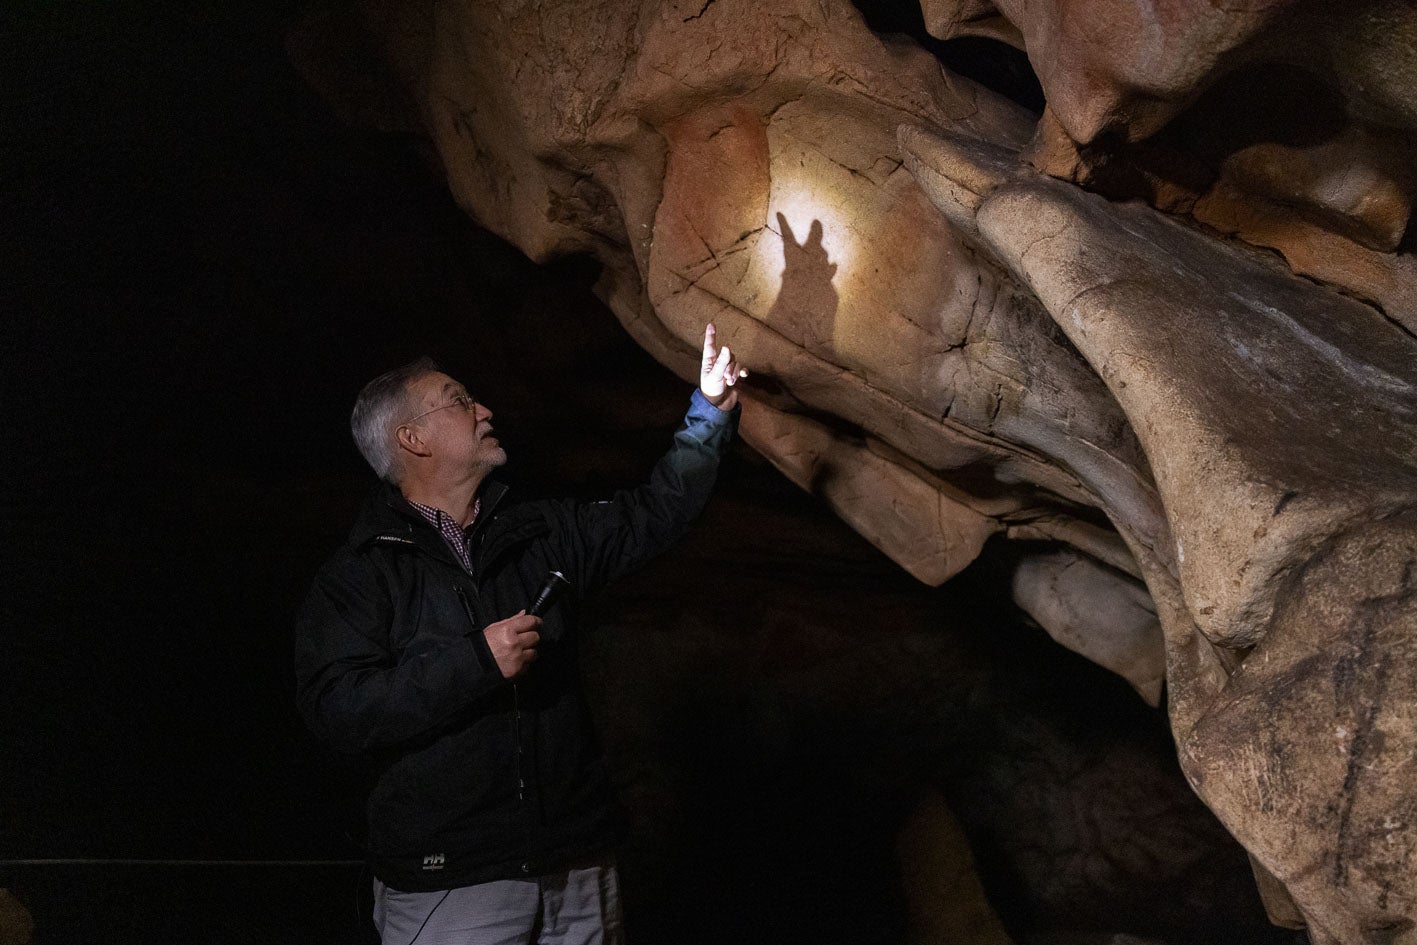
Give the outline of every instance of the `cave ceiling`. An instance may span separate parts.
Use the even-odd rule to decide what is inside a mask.
[[[290,38],[303,72],[352,122],[425,134],[462,209],[536,260],[590,253],[604,266],[597,291],[636,341],[681,376],[693,377],[702,325],[711,320],[753,375],[744,392],[743,438],[919,580],[939,585],[968,565],[991,539],[1015,546],[1014,599],[1058,641],[1124,677],[1151,704],[1165,703],[1189,783],[1249,852],[1272,920],[1307,927],[1314,943],[1417,943],[1417,263],[1408,231],[1417,165],[1417,8],[1395,0],[1341,4],[1279,0],[923,0],[915,33],[887,32],[846,0],[583,0],[579,2],[367,0],[352,11],[310,17]],[[968,77],[989,56],[1032,68],[1038,101]]]

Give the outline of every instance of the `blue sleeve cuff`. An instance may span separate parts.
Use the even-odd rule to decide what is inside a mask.
[[[700,390],[695,388],[680,434],[705,445],[718,452],[726,448],[736,434],[742,408],[736,404],[731,410],[721,410],[710,403]]]
[[[696,387],[692,392],[689,417],[693,419],[706,419],[726,423],[737,416],[742,409],[736,405],[731,410],[721,410],[708,401],[702,390]]]

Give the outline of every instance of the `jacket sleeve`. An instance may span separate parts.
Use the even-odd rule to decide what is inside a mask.
[[[504,682],[480,633],[451,639],[442,646],[396,655],[388,644],[394,608],[377,568],[366,557],[345,549],[320,571],[298,617],[295,650],[298,707],[308,726],[320,738],[338,750],[350,753],[375,751],[405,742],[438,726]]]
[[[692,396],[690,407],[669,451],[655,465],[648,482],[636,488],[618,492],[608,501],[576,504],[571,508],[570,538],[574,551],[572,558],[579,573],[571,576],[580,594],[589,593],[630,572],[668,548],[684,534],[706,505],[716,480],[720,461],[738,428],[739,408],[724,412],[715,407],[696,389]]]

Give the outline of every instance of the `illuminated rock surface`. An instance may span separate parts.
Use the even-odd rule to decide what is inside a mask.
[[[939,38],[978,32],[1023,46],[1039,77],[1048,105],[1042,118],[950,71],[909,39],[876,36],[846,2],[365,3],[363,21],[414,109],[402,116],[387,89],[342,81],[320,43],[349,36],[315,19],[295,40],[315,84],[342,100],[343,112],[389,127],[421,125],[432,139],[460,206],[535,259],[588,251],[605,265],[599,291],[640,345],[687,377],[703,323],[712,319],[755,376],[745,394],[744,439],[919,579],[940,584],[968,564],[990,536],[1056,543],[1012,578],[1020,603],[1061,642],[1121,674],[1148,700],[1165,699],[1190,783],[1250,852],[1273,919],[1307,926],[1315,943],[1414,943],[1417,914],[1417,652],[1417,269],[1404,241],[1412,188],[1414,19],[1409,6],[1175,2],[925,3],[924,24]]]

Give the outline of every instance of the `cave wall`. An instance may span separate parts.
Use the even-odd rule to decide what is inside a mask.
[[[354,20],[315,16],[292,40],[307,73],[350,116],[428,134],[459,205],[535,259],[590,252],[606,267],[598,290],[631,334],[664,364],[688,375],[696,332],[711,318],[759,380],[745,392],[744,439],[920,580],[939,584],[970,564],[990,538],[1053,542],[1012,577],[1018,600],[1059,640],[1125,676],[1146,700],[1165,699],[1189,782],[1249,850],[1272,917],[1324,942],[1411,941],[1417,899],[1413,784],[1414,509],[1414,273],[1410,249],[1412,14],[1409,5],[1108,0],[1035,4],[923,3],[924,38],[879,33],[848,3],[505,3],[467,7],[430,1],[361,3]],[[1044,99],[1042,115],[942,65],[932,49],[963,37],[986,37],[1026,53]],[[362,85],[344,80],[351,57],[364,65]]]

